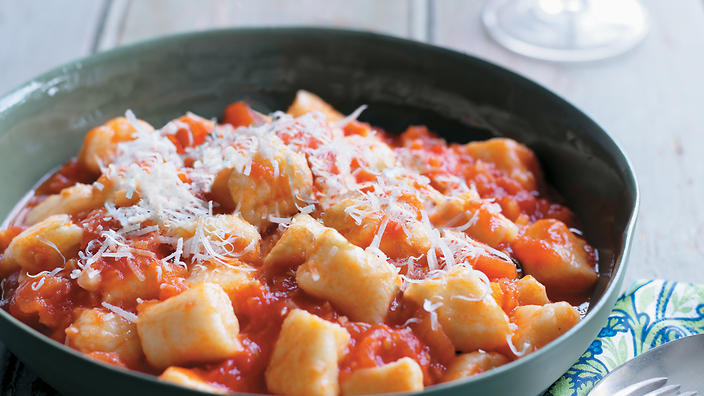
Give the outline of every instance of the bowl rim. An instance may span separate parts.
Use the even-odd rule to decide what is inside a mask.
[[[172,44],[184,40],[202,40],[210,37],[243,34],[262,34],[283,35],[287,33],[325,35],[334,35],[351,40],[380,40],[389,45],[405,46],[411,50],[432,51],[450,59],[473,62],[483,67],[511,77],[530,87],[541,91],[552,100],[592,123],[600,133],[599,146],[612,146],[612,158],[623,163],[624,184],[633,188],[632,207],[625,227],[621,233],[623,240],[620,251],[615,252],[613,273],[605,290],[597,303],[590,306],[588,313],[572,328],[537,351],[501,366],[473,376],[445,383],[438,383],[414,393],[434,392],[468,384],[509,371],[520,365],[527,364],[553,349],[584,327],[590,318],[606,308],[607,302],[617,290],[624,278],[640,206],[640,192],[632,163],[611,135],[587,114],[552,90],[519,73],[472,54],[433,44],[371,31],[323,26],[282,25],[255,27],[225,27],[168,34],[131,43],[84,56],[52,68],[0,95],[0,126],[5,119],[5,112],[21,104],[37,90],[45,92],[61,82],[60,77],[69,72],[96,65],[127,53],[136,52],[162,44]],[[136,379],[150,381],[180,391],[187,389],[169,382],[159,380],[156,376],[112,365],[89,357],[40,333],[12,316],[4,309],[0,309],[0,320],[5,320],[47,346],[56,348],[88,363],[92,363],[120,374],[132,376]],[[0,138],[8,132],[4,127],[0,132]],[[206,395],[210,393],[189,389],[188,390]],[[240,395],[262,396],[257,394],[234,393]]]

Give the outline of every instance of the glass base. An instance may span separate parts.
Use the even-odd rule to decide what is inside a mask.
[[[646,35],[648,23],[647,12],[637,0],[490,0],[485,3],[481,16],[483,24],[492,38],[510,50],[526,56],[550,61],[565,62],[594,61],[618,55],[629,50],[639,43]]]

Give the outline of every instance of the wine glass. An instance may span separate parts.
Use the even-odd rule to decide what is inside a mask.
[[[510,50],[523,55],[550,61],[566,62],[591,61],[615,56],[631,49],[645,37],[648,25],[648,17],[646,11],[638,0],[488,0],[482,10],[481,19],[489,34],[498,42]]]

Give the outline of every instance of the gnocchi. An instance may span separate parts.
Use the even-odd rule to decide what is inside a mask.
[[[198,375],[191,370],[184,368],[172,366],[166,369],[159,377],[161,380],[173,383],[181,386],[199,391],[218,394],[223,394],[227,393],[225,389],[211,384],[198,377]]]
[[[187,113],[156,129],[129,112],[89,131],[76,157],[47,179],[19,206],[0,232],[0,270],[5,308],[14,317],[91,358],[154,375],[164,382],[202,392],[329,396],[420,391],[435,384],[467,378],[511,362],[550,343],[578,323],[580,314],[571,304],[585,304],[597,279],[598,256],[575,226],[577,218],[547,186],[534,153],[524,145],[506,137],[464,144],[449,143],[424,126],[411,126],[397,137],[361,120],[363,107],[346,116],[311,92],[299,91],[287,112],[260,113],[241,100],[226,107],[220,121]]]
[[[457,267],[437,279],[427,279],[420,282],[411,284],[404,293],[404,297],[416,303],[432,314],[437,315],[437,320],[449,338],[460,351],[467,352],[479,349],[488,350],[499,350],[506,346],[507,338],[510,334],[510,329],[508,317],[490,294],[490,286],[481,281],[479,277],[470,270],[462,267]]]
[[[297,266],[306,261],[318,237],[326,228],[311,216],[307,214],[300,213],[293,217],[290,225],[264,259],[264,266],[267,268],[276,268],[284,266]]]
[[[323,114],[328,120],[333,122],[341,120],[344,116],[316,95],[304,90],[298,90],[293,102],[288,109],[287,113],[295,117],[298,117],[311,112],[318,112]]]
[[[288,315],[282,325],[281,333],[276,341],[269,366],[266,371],[266,382],[270,390],[275,393],[287,395],[308,395],[333,396],[339,394],[338,375],[338,362],[342,358],[350,336],[348,332],[337,324],[331,323],[300,309],[295,309]]]
[[[431,222],[437,226],[457,227],[478,241],[485,243],[495,248],[499,247],[503,244],[508,244],[514,240],[518,233],[518,227],[501,213],[501,209],[498,205],[482,201],[472,193],[467,193],[457,197],[447,199],[439,205],[431,217]]]
[[[237,337],[239,330],[239,323],[233,311],[230,300],[222,287],[211,283],[201,283],[182,293],[165,301],[146,306],[138,313],[137,328],[141,344],[147,359],[154,367],[164,368],[174,365],[208,362],[229,357],[242,348]]]
[[[566,302],[558,302],[541,306],[531,305],[520,306],[513,311],[511,315],[511,321],[518,327],[515,333],[512,337],[516,349],[523,352],[533,352],[566,332],[574,326],[579,320],[579,314],[577,310]]]
[[[549,288],[557,295],[577,295],[587,292],[595,283],[598,277],[593,265],[595,259],[593,249],[583,240],[571,232],[564,223],[558,220],[550,219],[543,219],[536,222],[526,228],[522,237],[516,240],[512,246],[517,256],[521,261],[526,272],[534,277]]]
[[[296,270],[296,280],[301,289],[314,296],[329,300],[340,310],[354,320],[377,323],[383,321],[391,301],[400,287],[400,281],[392,265],[388,264],[384,259],[351,244],[337,232],[329,229],[320,234],[308,260]]]
[[[423,389],[423,375],[421,367],[412,359],[405,357],[394,362],[386,364],[380,367],[361,369],[354,372],[345,380],[341,384],[341,394],[346,396],[376,394],[419,391]]]
[[[169,230],[169,234],[177,238],[183,238],[184,249],[196,251],[191,253],[200,253],[204,250],[212,249],[221,256],[234,257],[242,261],[253,263],[258,263],[260,259],[260,249],[261,237],[256,227],[246,221],[236,214],[220,214],[203,219],[192,221],[185,224],[179,224]]]
[[[536,158],[533,152],[525,146],[513,140],[504,138],[496,138],[481,142],[472,142],[465,145],[463,149],[474,158],[478,160],[485,161],[492,164],[498,169],[506,173],[524,188],[530,190],[535,190],[540,179],[539,166]]]
[[[84,353],[97,352],[115,353],[128,367],[137,367],[143,355],[136,325],[132,322],[104,308],[94,308],[80,311],[77,318],[66,330],[66,344]]]
[[[355,198],[351,197],[341,200],[326,211],[323,217],[325,225],[335,229],[351,242],[356,245],[365,248],[371,245],[375,236],[379,233],[382,224],[387,223],[384,228],[384,232],[379,241],[379,249],[387,255],[396,258],[414,256],[426,253],[431,246],[430,239],[427,230],[419,220],[413,217],[405,219],[402,225],[395,222],[388,226],[390,221],[382,216],[366,215],[375,211],[371,204]],[[410,206],[405,202],[398,206]],[[401,232],[404,237],[399,239]]]
[[[508,358],[500,353],[494,352],[484,352],[477,351],[475,352],[461,354],[454,358],[448,367],[442,379],[443,383],[469,377],[500,366],[509,362]]]
[[[137,127],[144,131],[153,132],[153,127],[144,121],[138,119],[135,125],[124,117],[119,117],[106,122],[105,124],[91,130],[86,136],[82,147],[78,155],[79,162],[88,170],[98,175],[102,172],[101,167],[106,166],[113,162],[117,154],[117,145],[122,142],[133,140]]]
[[[52,215],[64,214],[73,215],[99,207],[105,203],[106,196],[97,186],[78,183],[76,185],[63,189],[59,194],[51,195],[41,202],[27,213],[25,220],[27,224],[32,225]]]
[[[8,272],[14,269],[21,268],[31,274],[37,273],[44,270],[52,270],[65,264],[66,259],[75,255],[79,250],[83,235],[83,229],[72,222],[68,215],[53,215],[29,227],[14,238],[7,248],[0,264],[0,269],[4,272]]]
[[[246,264],[234,260],[226,263],[215,261],[194,265],[191,269],[187,282],[194,285],[205,282],[219,285],[231,299],[248,288],[253,287],[259,287],[260,283],[254,276],[256,269]]]
[[[304,156],[291,150],[284,145],[278,137],[272,136],[267,139],[262,139],[259,149],[242,169],[233,168],[228,178],[227,184],[232,200],[241,213],[243,218],[263,231],[271,224],[272,216],[277,218],[292,216],[298,212],[297,206],[307,206],[306,200],[311,196],[313,183],[312,175]]]

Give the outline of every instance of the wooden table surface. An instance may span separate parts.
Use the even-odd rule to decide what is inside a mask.
[[[433,43],[479,56],[529,77],[558,93],[587,113],[611,134],[626,152],[635,168],[641,190],[641,209],[625,284],[639,278],[657,278],[704,283],[704,264],[699,262],[704,255],[704,203],[704,130],[704,4],[702,0],[644,1],[651,15],[650,31],[644,42],[630,53],[605,61],[572,65],[548,63],[525,58],[503,49],[486,36],[479,23],[479,12],[483,2],[476,0],[317,0],[230,0],[100,0],[55,0],[39,1],[0,0],[0,93],[6,92],[37,74],[70,60],[127,43],[171,33],[225,26],[286,25],[326,25],[376,31]],[[55,393],[6,352],[0,359],[0,395]]]

